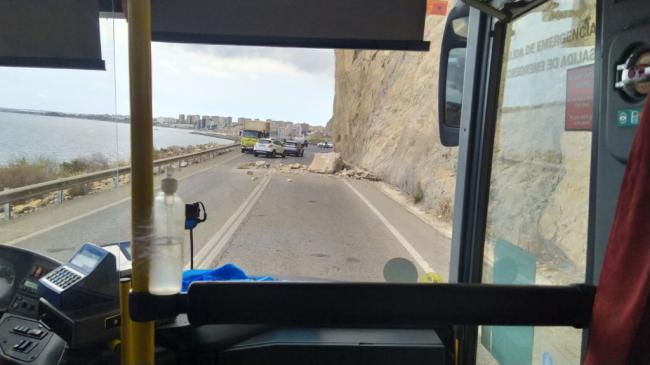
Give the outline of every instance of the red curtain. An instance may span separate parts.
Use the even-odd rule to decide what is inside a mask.
[[[650,352],[650,276],[650,98],[641,116],[641,122],[637,129],[621,188],[615,217],[610,235],[594,304],[587,351],[584,364],[589,365],[649,364]]]

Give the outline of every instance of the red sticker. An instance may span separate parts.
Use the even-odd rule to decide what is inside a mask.
[[[594,64],[567,70],[567,76],[565,130],[570,131],[585,131],[592,130],[593,116],[594,73]]]
[[[435,0],[427,0],[427,15],[440,15],[444,16],[447,15],[447,9],[448,3],[447,1]]]

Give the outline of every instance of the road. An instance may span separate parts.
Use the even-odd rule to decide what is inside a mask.
[[[376,183],[302,172],[285,172],[275,167],[282,163],[310,163],[317,148],[310,147],[302,158],[293,157],[269,159],[236,152],[227,153],[212,160],[188,167],[176,172],[179,183],[179,193],[186,202],[203,201],[208,213],[208,220],[194,230],[195,260],[198,267],[207,268],[231,262],[256,275],[311,277],[333,280],[383,281],[383,267],[390,258],[403,257],[413,261],[421,277],[427,272],[435,272],[447,279],[450,249],[448,238],[381,192]],[[66,260],[84,242],[105,243],[130,240],[130,185],[119,189],[74,199],[58,207],[50,207],[0,225],[0,242],[37,251],[60,260]],[[274,166],[267,169],[238,169],[242,163],[266,160]],[[184,257],[189,261],[189,247]]]

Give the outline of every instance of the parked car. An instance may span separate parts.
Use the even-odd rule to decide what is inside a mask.
[[[268,157],[274,157],[280,155],[283,159],[286,155],[284,145],[281,141],[272,139],[259,139],[255,144],[253,152],[255,157],[261,154],[265,155]]]
[[[326,148],[327,146],[327,142],[319,142],[317,145],[318,148]]]
[[[304,148],[302,144],[296,141],[287,141],[284,146],[285,148],[285,153],[288,155],[292,155],[298,157],[302,157],[304,154]]]
[[[324,147],[329,148],[333,148],[334,146],[335,145],[331,142],[326,142],[326,146]]]

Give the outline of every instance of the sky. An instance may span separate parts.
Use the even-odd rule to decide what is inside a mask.
[[[214,115],[307,122],[313,125],[325,125],[331,117],[334,92],[334,52],[329,50],[257,47],[192,45],[154,42],[152,46],[153,110],[154,117],[176,117],[180,114]],[[70,70],[0,67],[0,107],[98,114],[129,114],[128,73],[128,28],[124,19],[100,19],[102,57],[106,63],[106,71]]]

